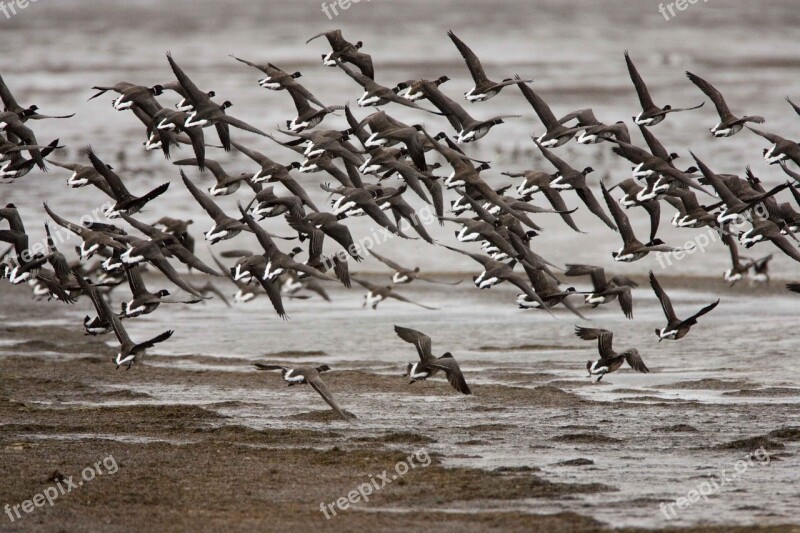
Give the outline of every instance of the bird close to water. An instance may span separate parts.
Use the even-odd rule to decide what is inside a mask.
[[[406,371],[403,375],[409,377],[410,383],[425,380],[439,372],[443,371],[452,387],[459,392],[466,395],[472,394],[470,389],[457,362],[449,351],[438,358],[432,354],[432,342],[429,336],[416,330],[395,325],[394,330],[401,339],[412,344],[416,347],[420,360],[419,362],[408,363]]]
[[[161,342],[168,340],[175,331],[168,330],[142,343],[134,343],[128,335],[119,317],[112,312],[107,302],[101,297],[96,296],[92,299],[99,312],[97,324],[109,324],[114,332],[120,345],[120,349],[114,360],[117,369],[121,366],[126,366],[126,369],[130,369],[134,362],[146,355],[146,350]],[[75,278],[87,294],[92,291],[90,284],[84,279],[80,273],[73,270]]]
[[[598,375],[596,382],[599,382],[605,374],[611,373],[617,370],[626,362],[632,368],[638,372],[648,373],[649,371],[637,349],[631,348],[619,353],[615,352],[612,347],[613,335],[611,331],[604,329],[585,328],[579,326],[575,326],[575,335],[584,340],[597,340],[600,359],[595,361],[587,361],[587,369],[589,376]]]
[[[321,378],[320,373],[332,370],[326,363],[318,367],[304,366],[295,368],[279,365],[274,365],[259,363],[254,363],[254,366],[260,370],[269,371],[280,370],[283,379],[290,387],[295,385],[308,384],[323,398],[338,416],[347,421],[351,421],[357,417],[351,413],[346,412],[338,405],[328,387]]]

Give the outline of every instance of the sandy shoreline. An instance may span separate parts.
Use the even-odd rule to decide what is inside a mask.
[[[243,391],[252,398],[281,387],[278,377],[250,371],[248,361],[190,355],[175,357],[150,356],[129,371],[115,371],[109,360],[113,351],[101,340],[83,336],[77,327],[34,325],[42,304],[33,303],[4,286],[2,290],[4,305],[13,305],[15,322],[31,321],[31,327],[0,326],[5,355],[0,358],[0,472],[6,482],[0,487],[0,504],[18,505],[53,485],[53,473],[71,476],[110,455],[120,467],[114,475],[101,476],[12,523],[6,514],[1,517],[3,531],[188,529],[265,530],[295,531],[380,529],[414,531],[462,531],[469,527],[489,531],[602,531],[607,525],[581,512],[539,513],[547,502],[616,491],[611,484],[558,482],[537,467],[471,468],[453,465],[476,448],[514,430],[508,423],[492,422],[493,415],[523,403],[550,412],[574,413],[597,408],[599,404],[562,389],[571,383],[547,382],[547,375],[527,374],[513,384],[476,384],[472,411],[483,415],[459,432],[460,439],[450,458],[436,453],[437,435],[411,426],[379,431],[337,421],[312,392],[300,391],[293,398],[304,407],[258,429],[227,413],[260,412],[259,403],[226,399],[226,391]],[[423,400],[430,395],[455,396],[433,380],[409,387],[404,381],[368,369],[333,372],[326,379],[333,391],[347,390],[350,397],[365,397],[376,392]],[[320,503],[331,503],[415,452],[430,449],[430,466],[410,470],[404,477],[328,520],[320,510]],[[562,434],[549,440],[552,446],[603,448],[622,445],[618,437],[578,420],[561,427]],[[164,402],[143,391],[167,387],[186,391],[186,398],[212,389],[220,395],[197,402]],[[677,413],[700,410],[710,416],[715,409],[661,401],[658,408]],[[796,434],[763,437],[776,453],[797,440]],[[563,462],[564,468],[581,468],[594,462],[578,454]],[[640,412],[641,403],[614,402],[614,412]],[[748,384],[704,384],[744,394]],[[731,531],[735,528],[716,526],[688,531]],[[665,433],[678,435],[684,429],[662,424]],[[291,361],[291,354],[278,352],[269,359]],[[771,526],[763,531],[795,531],[799,528]],[[731,443],[744,451],[760,442]],[[656,507],[659,502],[645,500],[631,504]]]

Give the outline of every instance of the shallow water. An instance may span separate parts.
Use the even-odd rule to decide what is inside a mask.
[[[514,292],[501,287],[481,292],[467,287],[427,290],[414,284],[403,292],[434,305],[459,302],[446,312],[421,311],[397,302],[382,303],[377,312],[360,308],[360,291],[333,290],[330,305],[319,300],[290,301],[291,321],[287,324],[272,315],[263,299],[227,310],[216,300],[201,308],[174,306],[169,318],[176,336],[147,359],[147,365],[175,367],[194,376],[187,384],[147,383],[147,366],[133,368],[130,385],[111,385],[108,391],[130,390],[142,399],[77,403],[88,407],[175,404],[200,406],[228,417],[227,423],[257,428],[307,428],[347,433],[330,439],[333,444],[363,437],[379,438],[398,429],[411,430],[435,441],[423,445],[430,453],[440,453],[447,465],[489,469],[529,467],[541,469],[539,475],[552,482],[606,485],[611,491],[522,501],[439,502],[437,509],[479,512],[491,509],[543,512],[576,511],[615,526],[662,527],[667,525],[781,523],[793,520],[798,510],[793,481],[800,463],[797,441],[783,441],[770,451],[770,465],[752,465],[738,478],[668,521],[659,506],[673,501],[759,448],[720,449],[714,447],[739,439],[764,435],[776,429],[800,426],[800,390],[793,361],[796,350],[780,329],[794,302],[790,295],[768,295],[755,299],[718,290],[674,291],[678,312],[694,309],[721,295],[726,309],[751,311],[710,314],[682,341],[657,343],[651,330],[662,322],[659,304],[645,289],[635,292],[635,322],[626,321],[614,304],[591,313],[588,325],[613,329],[617,348],[638,346],[652,373],[638,374],[625,370],[606,376],[599,384],[586,377],[583,361],[596,358],[596,343],[579,341],[571,332],[574,317],[559,311],[556,320],[542,313],[513,309]],[[392,323],[410,326],[432,334],[434,353],[452,350],[471,385],[522,387],[501,400],[453,395],[442,379],[423,396],[405,396],[381,391],[381,382],[399,380],[406,362],[416,359],[415,349],[392,334]],[[325,406],[311,388],[286,388],[276,374],[264,374],[264,389],[203,384],[204,371],[251,372],[251,363],[258,360],[291,364],[327,362],[334,368],[332,390],[343,407],[360,417],[355,425],[308,419],[309,409],[318,414]],[[590,402],[548,404],[514,399],[523,390],[550,385]],[[335,381],[336,370],[374,373],[376,386],[368,392],[349,392]],[[148,336],[165,327],[157,313],[128,323],[134,339]],[[76,322],[86,311],[80,304],[66,314]],[[728,348],[725,337],[736,334],[736,349]],[[588,460],[586,465],[560,464],[575,459]],[[205,322],[202,334],[195,325],[199,315]],[[78,435],[57,435],[52,438],[85,438]],[[53,407],[76,403],[60,399]],[[667,429],[680,424],[690,432]],[[129,439],[125,434],[102,438]],[[752,315],[762,318],[752,328]],[[325,354],[309,355],[323,347]],[[385,510],[369,507],[366,512]]]
[[[795,520],[799,510],[795,481],[798,464],[797,444],[786,443],[782,460],[748,470],[737,483],[666,522],[657,502],[681,497],[712,473],[754,450],[713,450],[710,446],[800,424],[799,393],[760,396],[732,395],[740,389],[674,389],[673,384],[704,379],[739,381],[754,388],[797,387],[796,346],[798,296],[773,290],[729,291],[720,278],[730,259],[719,241],[664,270],[653,255],[633,264],[614,264],[609,253],[620,246],[619,238],[582,209],[574,216],[587,235],[573,234],[555,214],[535,217],[546,231],[534,241],[535,250],[551,261],[599,264],[612,273],[705,276],[676,289],[665,284],[679,315],[688,315],[719,297],[723,302],[680,342],[657,342],[652,329],[663,326],[661,308],[646,283],[634,292],[634,322],[624,319],[616,302],[587,313],[593,326],[614,330],[616,348],[637,347],[653,372],[645,375],[623,371],[586,386],[585,360],[597,358],[595,343],[577,340],[572,330],[578,318],[560,310],[556,317],[515,308],[516,290],[505,286],[478,292],[469,279],[481,269],[469,259],[418,242],[394,239],[379,246],[382,254],[464,282],[456,287],[416,284],[397,289],[415,301],[442,308],[431,312],[394,301],[381,303],[377,311],[361,309],[362,289],[331,288],[332,303],[315,299],[287,301],[291,322],[278,320],[265,298],[229,309],[216,300],[197,306],[173,305],[126,324],[133,339],[174,327],[177,333],[150,358],[150,364],[201,370],[249,371],[251,361],[327,362],[339,370],[358,369],[397,378],[416,351],[393,334],[393,324],[417,328],[434,337],[434,352],[453,351],[470,383],[533,386],[549,383],[598,403],[560,408],[508,403],[493,412],[471,412],[475,399],[441,395],[400,397],[379,392],[359,396],[335,391],[343,405],[360,417],[355,434],[376,435],[409,425],[438,441],[430,446],[451,464],[477,467],[536,466],[552,481],[607,484],[617,491],[556,500],[483,504],[487,506],[540,512],[575,511],[617,526],[661,527],[674,524],[781,522]],[[693,5],[666,22],[654,2],[466,1],[379,0],[358,4],[329,22],[316,1],[211,1],[135,2],[38,2],[7,21],[0,15],[0,46],[14,52],[2,68],[3,76],[22,103],[37,102],[45,113],[78,113],[74,119],[35,124],[40,142],[58,138],[69,147],[58,160],[76,160],[76,151],[89,143],[138,193],[170,180],[170,191],[140,217],[149,222],[164,214],[194,219],[196,237],[211,224],[181,185],[177,170],[157,154],[142,154],[143,128],[131,114],[113,111],[109,94],[87,103],[91,86],[126,80],[155,85],[172,78],[163,53],[168,49],[199,85],[235,102],[231,114],[267,130],[295,115],[287,94],[263,91],[255,83],[260,73],[229,59],[228,53],[303,71],[303,83],[326,104],[353,102],[361,93],[349,79],[316,61],[327,45],[322,39],[303,46],[307,37],[336,25],[352,40],[361,39],[376,62],[377,79],[388,85],[416,76],[450,75],[446,93],[457,96],[471,87],[465,66],[444,32],[450,27],[474,48],[494,77],[529,75],[557,114],[589,106],[606,122],[635,114],[637,103],[621,54],[629,49],[658,104],[695,105],[705,98],[682,74],[687,68],[714,82],[739,114],[763,114],[769,130],[796,137],[800,124],[783,99],[788,94],[800,100],[796,2],[785,0],[764,4],[717,0]],[[244,406],[219,406],[218,411],[252,427],[303,426],[347,427],[290,418],[322,403],[312,391],[285,390],[274,378],[263,392],[202,386],[133,387],[158,402],[205,405],[238,400]],[[762,140],[746,132],[716,141],[706,131],[717,122],[710,101],[700,111],[675,114],[652,131],[689,166],[689,147],[717,171],[742,173],[747,162],[768,185],[783,181],[783,173],[761,160]],[[486,104],[464,105],[477,116],[522,112],[468,150],[472,156],[493,159],[493,169],[483,173],[494,186],[511,182],[499,172],[550,167],[533,153],[528,134],[542,130],[532,111],[512,87]],[[13,185],[0,185],[0,201],[18,204],[30,234],[43,236],[41,200],[74,221],[106,200],[95,190],[66,188],[67,171],[53,167],[47,175],[35,171]],[[612,158],[608,148],[569,145],[557,152],[579,168],[590,164],[613,183],[628,176],[628,165]],[[233,137],[287,164],[295,156],[270,141],[237,131]],[[444,119],[392,106],[389,112],[408,123],[422,122],[432,132],[447,128]],[[666,207],[660,236],[669,244],[683,244],[702,232],[670,228]],[[771,266],[775,280],[800,278],[796,264],[779,253]],[[552,438],[575,433],[597,433],[622,442],[563,443]],[[298,178],[321,208],[328,200],[317,185],[331,179],[312,175]],[[244,157],[212,151],[231,173],[253,170]],[[232,358],[228,365],[174,357],[194,354]],[[256,245],[246,236],[215,246],[216,251]],[[452,227],[428,226],[433,237],[452,244]],[[641,212],[628,211],[642,239],[650,227]],[[347,221],[356,239],[368,235],[370,226],[362,220]],[[659,433],[652,430],[682,423],[698,429],[691,433]],[[218,201],[228,213],[249,194],[241,192]],[[89,307],[83,301],[67,313],[76,328]],[[384,266],[370,259],[353,270],[385,274]],[[479,424],[502,424],[495,435],[469,428]],[[21,325],[10,310],[0,308],[5,326]],[[575,457],[591,459],[590,466],[555,465]],[[413,416],[421,403],[437,411],[435,417]],[[211,179],[190,168],[186,172],[206,188]],[[265,227],[285,235],[284,222],[271,220]],[[754,256],[776,251],[766,243],[747,253]],[[332,117],[322,127],[345,127],[343,117]],[[41,325],[63,325],[65,319],[42,317]],[[325,355],[270,355],[323,350]],[[570,207],[580,205],[572,192],[564,194]],[[587,289],[588,279],[573,279],[570,284]],[[215,283],[230,294],[234,287],[221,279]],[[0,356],[14,351],[0,339]],[[172,159],[192,156],[185,148]]]

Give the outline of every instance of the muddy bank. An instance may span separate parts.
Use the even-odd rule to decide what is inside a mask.
[[[96,461],[112,456],[120,468],[112,475],[98,476],[45,507],[3,525],[5,530],[99,529],[117,531],[142,528],[146,524],[170,530],[188,529],[269,530],[279,522],[282,530],[386,529],[462,531],[469,527],[489,531],[601,531],[605,525],[581,513],[561,512],[544,516],[537,513],[492,509],[533,500],[571,498],[580,493],[602,493],[616,490],[607,485],[555,482],[537,468],[525,467],[488,470],[444,466],[441,454],[429,453],[430,465],[417,467],[358,504],[326,520],[319,504],[333,502],[386,470],[390,472],[413,453],[436,444],[434,438],[411,429],[367,436],[342,425],[323,407],[305,414],[322,425],[309,430],[296,423],[283,428],[254,429],[218,412],[217,407],[237,407],[221,401],[203,406],[147,404],[148,395],[113,386],[149,383],[194,384],[217,387],[269,388],[262,374],[255,372],[190,371],[142,364],[129,371],[116,371],[102,354],[108,350],[98,341],[63,334],[64,343],[84,344],[93,355],[53,357],[26,355],[0,358],[0,372],[4,384],[0,398],[0,453],[4,483],[0,488],[0,501],[16,505],[53,485],[53,473],[74,476]],[[490,405],[522,401],[563,408],[579,407],[586,402],[553,386],[526,388],[498,386],[481,386],[482,401]],[[586,426],[571,426],[573,431],[553,440],[558,443],[598,446],[619,445],[619,440],[599,433],[577,432]],[[359,372],[344,372],[329,381],[334,388],[367,389],[367,376]],[[498,435],[514,428],[504,424],[476,424],[465,429],[467,435]],[[777,442],[797,439],[796,432],[791,428],[765,436]],[[592,466],[592,459],[580,458],[561,462],[559,468]],[[419,396],[432,382],[406,393]],[[746,449],[750,443],[731,446]]]

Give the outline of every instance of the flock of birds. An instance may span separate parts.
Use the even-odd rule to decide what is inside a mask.
[[[786,189],[800,205],[800,175],[786,164],[800,165],[800,144],[749,125],[764,123],[762,116],[734,116],[722,94],[707,81],[688,71],[686,76],[713,102],[720,120],[709,130],[714,137],[730,137],[746,128],[769,143],[762,156],[771,164],[779,164],[792,179],[767,191],[748,166],[745,177],[716,173],[692,152],[695,165],[683,170],[650,130],[674,113],[696,111],[704,103],[686,108],[656,105],[627,51],[624,57],[642,108],[633,119],[648,147],[635,145],[625,122],[602,123],[588,107],[558,118],[528,80],[515,75],[498,82],[488,78],[477,55],[451,31],[448,35],[464,59],[475,84],[463,97],[470,103],[486,102],[504,89],[516,87],[536,113],[546,132],[531,139],[553,168],[502,174],[520,180],[513,197],[510,185],[495,190],[481,176],[490,163],[470,157],[462,146],[480,140],[512,115],[478,119],[441,90],[449,78],[408,80],[391,87],[376,82],[373,63],[360,42],[353,44],[336,29],[311,38],[326,37],[332,50],[322,55],[322,64],[339,69],[363,89],[358,107],[399,105],[446,118],[453,130],[432,135],[420,124],[407,125],[381,109],[358,120],[348,105],[326,106],[298,81],[301,72],[288,73],[273,65],[233,58],[264,73],[259,86],[291,95],[298,114],[278,129],[281,139],[228,114],[231,102],[216,103],[214,91],[201,90],[168,52],[166,57],[176,81],[150,87],[127,82],[100,87],[91,99],[114,91],[113,108],[130,111],[146,126],[145,150],[161,150],[166,158],[183,145],[190,147],[194,157],[173,161],[178,166],[210,171],[216,183],[204,191],[180,169],[183,186],[214,222],[204,237],[211,246],[245,232],[255,235],[261,250],[232,250],[220,255],[237,259],[230,268],[212,253],[215,269],[194,255],[195,242],[188,229],[192,221],[163,217],[151,224],[134,217],[147,205],[159,203],[170,182],[141,195],[131,192],[122,178],[89,147],[86,161],[66,163],[51,159],[59,140],[41,146],[29,125],[38,120],[58,118],[40,114],[37,106],[21,107],[0,77],[0,93],[5,109],[0,118],[0,179],[13,183],[36,168],[46,172],[46,162],[72,172],[66,184],[74,188],[94,186],[110,198],[103,213],[109,222],[66,220],[45,202],[44,209],[52,222],[81,238],[77,260],[69,263],[46,221],[46,246],[34,247],[14,204],[0,208],[0,219],[8,221],[8,229],[0,229],[0,240],[12,245],[1,257],[0,275],[14,285],[28,281],[36,296],[71,303],[83,295],[92,300],[98,316],[83,319],[87,335],[115,334],[120,346],[114,364],[128,368],[150,348],[172,337],[172,330],[138,344],[127,335],[123,321],[154,312],[162,303],[202,303],[211,292],[230,305],[211,281],[200,287],[181,278],[170,260],[207,275],[228,277],[237,287],[236,302],[246,302],[265,292],[279,317],[288,319],[282,300],[301,296],[304,288],[328,298],[324,283],[361,284],[367,291],[363,303],[374,308],[387,297],[421,306],[396,292],[396,285],[417,281],[444,283],[369,250],[359,249],[346,223],[351,217],[367,217],[383,231],[405,239],[417,239],[469,257],[484,268],[472,281],[482,290],[506,281],[523,292],[516,298],[519,308],[546,310],[561,304],[583,319],[569,297],[579,293],[592,308],[617,300],[626,317],[632,319],[634,281],[620,274],[609,278],[601,267],[573,264],[561,269],[534,250],[536,236],[543,230],[531,216],[555,212],[573,231],[580,232],[561,193],[571,190],[602,223],[622,237],[622,247],[611,254],[617,262],[636,262],[652,252],[678,252],[656,237],[664,201],[676,210],[671,223],[680,228],[712,228],[730,249],[732,265],[723,278],[734,284],[750,272],[755,282],[767,282],[771,256],[747,260],[737,251],[768,240],[787,256],[800,262],[796,233],[800,230],[800,214],[790,202],[779,202],[775,195]],[[573,139],[580,144],[608,143],[613,153],[633,163],[632,176],[611,187],[599,183],[606,211],[589,186],[590,167],[576,169],[553,152]],[[443,372],[457,392],[472,393],[458,364],[450,352],[435,357],[429,335],[396,325],[396,335],[416,347],[420,361],[407,364],[406,374],[412,383]],[[611,330],[575,327],[578,338],[597,341],[600,359],[586,363],[589,375],[599,379],[627,364],[638,372],[649,372],[637,349],[614,351]],[[651,270],[650,283],[663,308],[667,325],[654,331],[659,340],[680,340],[719,299],[685,319],[678,318],[669,296]],[[432,207],[440,224],[454,223],[458,242],[480,244],[479,251],[468,251],[435,242],[407,198],[412,194]],[[341,417],[349,420],[319,376],[329,366],[292,368],[258,363],[260,370],[280,370],[288,385],[309,383]],[[296,162],[282,164],[230,138],[232,128],[263,136],[295,153]],[[350,263],[363,260],[366,251],[393,270],[392,283],[382,287],[350,275]],[[334,199],[328,212],[317,207],[291,173],[321,173],[339,184],[320,184]],[[253,162],[250,172],[230,173],[207,155],[208,148],[240,152]],[[642,207],[651,215],[648,241],[639,241],[623,208]],[[176,296],[166,289],[150,292],[141,273],[151,266],[182,290]],[[213,198],[238,192],[252,190],[234,214],[225,213]],[[594,288],[584,292],[562,287],[557,271],[566,276],[588,276]],[[113,287],[128,284],[132,297],[115,313],[107,298]],[[284,216],[290,237],[266,232],[259,220]],[[344,112],[347,130],[318,128],[328,115]],[[326,236],[342,248],[327,257],[322,248]],[[284,253],[279,241],[309,242]],[[445,214],[445,188],[458,195]],[[174,93],[178,103],[165,107],[159,99]],[[550,204],[546,209],[531,202],[540,195]],[[213,129],[219,146],[205,137]],[[800,293],[800,284],[789,284],[789,289]],[[129,228],[110,222],[124,221]]]

